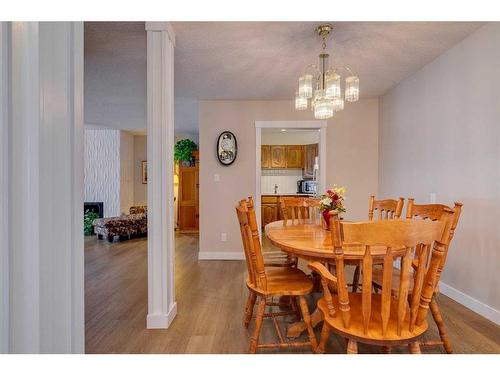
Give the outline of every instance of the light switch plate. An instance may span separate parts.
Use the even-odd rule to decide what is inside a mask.
[[[214,174],[214,182],[219,182],[220,180],[220,175],[218,174]]]
[[[221,233],[221,240],[222,242],[226,242],[227,240],[227,233]]]

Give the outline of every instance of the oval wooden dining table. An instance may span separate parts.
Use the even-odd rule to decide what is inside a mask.
[[[321,221],[316,219],[294,220],[279,221],[271,222],[265,226],[265,234],[272,244],[287,253],[298,257],[308,261],[318,261],[324,263],[334,263],[334,254],[331,233],[322,226]],[[364,248],[358,244],[352,244],[348,245],[344,244],[343,248],[345,263],[355,265],[362,261],[364,253]],[[305,322],[298,322],[290,325],[287,331],[287,338],[294,338],[299,337],[302,332],[306,330]],[[316,308],[311,315],[311,322],[314,327],[324,319],[320,310]],[[386,253],[386,247],[371,247],[371,253],[375,260],[378,257],[382,258]]]

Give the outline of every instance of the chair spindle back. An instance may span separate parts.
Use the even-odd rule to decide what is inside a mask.
[[[285,223],[289,220],[316,220],[317,217],[319,217],[319,208],[320,204],[318,199],[306,197],[280,197],[280,205],[282,213]]]
[[[239,223],[249,278],[251,284],[263,290],[267,290],[267,280],[265,271],[264,260],[262,253],[262,249],[260,241],[253,200],[250,196],[248,200],[242,199],[236,207],[236,211]]]
[[[378,218],[379,220],[400,218],[402,213],[404,202],[404,198],[401,197],[397,199],[375,200],[375,196],[373,194],[369,199],[369,207],[368,220],[371,221],[374,219],[374,211],[377,210],[378,212]]]
[[[444,254],[438,271],[437,282],[439,280],[447,258],[449,247],[453,238],[460,217],[463,204],[455,201],[453,209],[443,204],[415,204],[413,198],[409,198],[406,215],[406,219],[418,219],[436,221],[440,221],[444,220],[447,211],[452,210],[453,212],[453,216],[451,220],[451,224]],[[417,249],[416,254],[416,260],[419,257],[420,249]]]

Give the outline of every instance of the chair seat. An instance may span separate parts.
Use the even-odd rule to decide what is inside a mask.
[[[336,295],[332,296],[333,304],[337,313],[333,318],[329,315],[326,301],[324,297],[318,301],[318,307],[322,312],[328,325],[336,332],[345,337],[364,343],[378,345],[389,345],[406,344],[414,340],[426,332],[428,326],[426,321],[420,326],[415,326],[413,332],[409,331],[410,312],[408,308],[402,327],[401,335],[397,335],[397,299],[392,298],[391,303],[391,311],[389,319],[388,328],[385,336],[382,335],[381,329],[382,325],[380,316],[381,294],[372,294],[371,310],[372,310],[369,327],[367,334],[364,333],[363,325],[362,304],[362,297],[361,293],[349,293],[350,315],[350,328],[345,328],[339,308],[338,299]]]
[[[313,288],[313,283],[310,277],[309,277],[302,271],[296,268],[283,267],[283,268],[266,269],[267,289],[263,290],[250,283],[250,280],[247,278],[246,282],[249,289],[259,295],[266,296],[278,296],[285,295],[294,296],[305,295],[311,292]]]

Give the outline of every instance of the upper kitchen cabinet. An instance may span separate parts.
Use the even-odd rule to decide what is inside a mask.
[[[267,145],[262,145],[261,148],[261,168],[270,168],[271,166],[271,146]]]
[[[286,168],[287,166],[286,150],[286,146],[276,145],[272,145],[271,148],[271,168]]]
[[[261,145],[261,169],[304,169],[304,178],[312,178],[315,157],[318,156],[318,144],[310,144],[306,145]]]
[[[289,168],[296,168],[300,169],[303,168],[302,146],[300,145],[289,145],[291,146],[286,146],[286,167]]]
[[[317,157],[319,153],[318,152],[319,149],[318,144],[309,144],[304,146],[304,162],[303,177],[306,178],[313,178],[314,168],[315,157]]]

